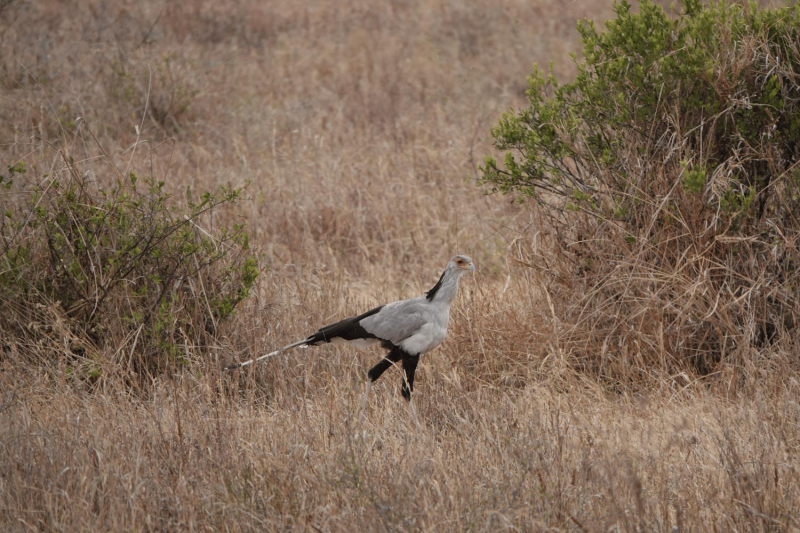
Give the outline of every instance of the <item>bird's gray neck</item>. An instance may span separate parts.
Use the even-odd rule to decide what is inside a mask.
[[[442,275],[439,281],[427,294],[426,297],[431,303],[443,303],[448,305],[452,302],[456,295],[458,287],[458,283],[461,273],[460,271],[446,270]]]

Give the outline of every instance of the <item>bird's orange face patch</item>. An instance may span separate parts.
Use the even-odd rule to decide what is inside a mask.
[[[469,268],[470,264],[471,263],[463,258],[459,257],[455,259],[455,263],[458,268],[462,268],[465,269]]]

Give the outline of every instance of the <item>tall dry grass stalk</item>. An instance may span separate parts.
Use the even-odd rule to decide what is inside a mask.
[[[139,347],[135,336],[116,328],[101,344],[78,343],[58,303],[35,307],[38,348],[0,330],[0,527],[5,530],[444,530],[549,529],[587,531],[798,530],[800,417],[797,377],[767,373],[740,397],[730,398],[691,375],[649,377],[649,391],[615,393],[574,369],[555,309],[565,303],[528,263],[550,252],[534,211],[483,195],[475,188],[476,158],[490,149],[489,127],[503,109],[523,104],[523,76],[533,62],[555,61],[569,77],[567,54],[575,48],[574,19],[607,17],[608,9],[593,2],[392,2],[308,3],[231,0],[224,2],[0,2],[0,169],[26,162],[12,188],[0,191],[0,208],[16,206],[69,162],[98,187],[109,187],[117,173],[162,179],[176,209],[221,186],[246,186],[241,201],[197,225],[214,236],[222,226],[244,223],[263,269],[246,299],[208,335],[179,342],[186,364],[132,376],[125,362]],[[481,271],[464,284],[452,312],[448,342],[422,362],[412,408],[399,397],[397,374],[389,371],[373,389],[361,419],[357,416],[366,370],[380,355],[336,347],[302,350],[236,375],[222,373],[223,364],[257,355],[301,337],[334,318],[429,289],[446,260],[457,251],[471,255]],[[198,300],[204,291],[193,286],[182,301]],[[75,373],[82,361],[92,364],[88,374]]]

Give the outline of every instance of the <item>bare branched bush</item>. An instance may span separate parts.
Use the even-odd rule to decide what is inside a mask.
[[[521,259],[535,267],[556,302],[563,344],[578,366],[614,380],[636,381],[665,371],[671,375],[692,369],[707,375],[728,365],[771,366],[771,356],[787,352],[796,340],[795,327],[800,317],[797,240],[800,236],[800,124],[797,119],[800,108],[800,8],[761,10],[722,3],[704,6],[688,0],[681,15],[670,19],[661,7],[644,1],[636,14],[627,2],[617,3],[617,16],[601,33],[590,23],[581,24],[585,59],[574,82],[559,86],[554,77],[535,71],[529,79],[529,108],[506,114],[494,131],[498,147],[508,151],[502,166],[488,157],[482,178],[491,188],[536,200],[542,216],[542,246]]]
[[[128,378],[156,375],[201,354],[214,340],[218,326],[248,294],[259,272],[242,225],[216,229],[212,235],[206,228],[214,211],[236,202],[242,189],[221,188],[188,203],[185,210],[177,209],[161,181],[151,176],[140,180],[133,171],[125,175],[101,154],[93,166],[75,162],[67,153],[70,147],[40,156],[53,158],[48,173],[18,162],[0,176],[4,213],[0,229],[0,305],[5,310],[0,317],[4,354],[17,353],[17,362],[64,362],[71,377],[94,380],[101,376],[101,365],[105,359]]]

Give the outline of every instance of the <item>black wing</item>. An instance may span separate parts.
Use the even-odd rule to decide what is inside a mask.
[[[379,306],[363,314],[334,323],[321,328],[315,333],[307,338],[305,342],[308,345],[317,345],[330,342],[335,339],[341,339],[349,341],[359,339],[378,339],[377,336],[368,332],[360,325],[360,321],[379,312],[385,306]]]

